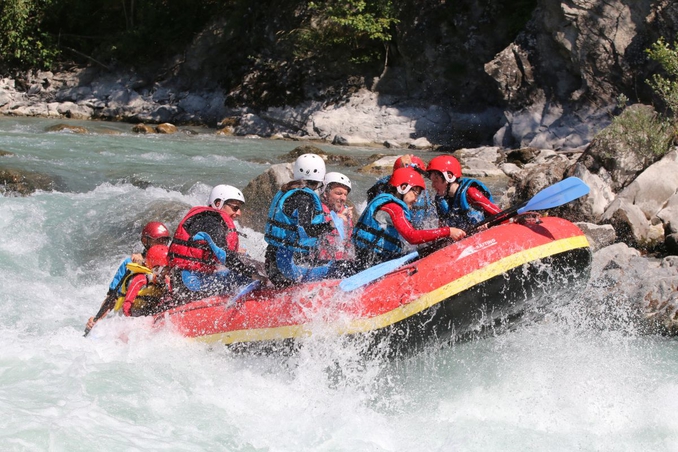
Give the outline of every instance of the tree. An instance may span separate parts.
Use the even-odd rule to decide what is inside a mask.
[[[671,47],[662,37],[646,51],[650,58],[660,64],[667,76],[659,74],[655,74],[647,82],[662,100],[669,111],[675,123],[678,112],[678,40]]]
[[[3,69],[12,68],[48,68],[59,53],[50,35],[42,31],[41,27],[45,9],[53,0],[3,0],[0,4],[0,65]]]

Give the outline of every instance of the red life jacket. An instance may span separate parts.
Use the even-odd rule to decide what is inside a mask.
[[[346,240],[342,242],[341,238],[337,229],[335,228],[331,233],[323,235],[319,240],[318,247],[318,258],[322,260],[342,260],[347,259],[349,253],[347,248],[351,246],[352,243],[350,239],[352,234],[353,226],[352,220],[349,220],[349,224],[345,224],[344,228],[346,236]],[[322,207],[326,217],[326,221],[328,222],[332,220],[329,207],[323,203]]]
[[[219,262],[214,255],[206,241],[194,241],[184,227],[185,222],[190,218],[203,212],[210,211],[219,215],[224,222],[226,237],[227,248],[232,251],[237,251],[239,248],[239,241],[236,228],[232,218],[223,211],[206,206],[199,206],[191,209],[182,220],[177,228],[169,248],[169,266],[180,269],[208,273],[216,272]]]

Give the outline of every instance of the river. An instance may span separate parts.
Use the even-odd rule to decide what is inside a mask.
[[[147,221],[162,219],[173,227],[190,205],[204,204],[211,185],[228,182],[241,188],[300,143],[217,136],[211,131],[196,128],[193,134],[136,135],[129,124],[80,122],[95,134],[45,133],[46,128],[63,120],[0,118],[0,150],[12,153],[0,158],[0,166],[45,173],[55,178],[55,189],[21,197],[0,197],[0,450],[7,451],[488,451],[678,451],[678,346],[673,338],[642,335],[616,317],[607,324],[603,315],[594,321],[585,317],[587,299],[559,300],[556,310],[541,320],[523,324],[515,329],[396,360],[363,358],[357,344],[308,340],[293,357],[234,354],[227,349],[190,341],[166,331],[150,333],[142,319],[107,318],[84,339],[83,325],[98,309],[118,263],[132,251],[139,251],[139,230]],[[328,167],[353,177],[355,202],[374,179],[341,167]],[[261,236],[251,231],[244,244],[255,257],[262,254]],[[374,149],[329,147],[325,150],[360,157],[375,153]]]

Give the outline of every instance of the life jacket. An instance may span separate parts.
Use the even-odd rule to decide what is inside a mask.
[[[339,260],[347,259],[347,246],[350,246],[350,241],[354,225],[351,218],[349,221],[344,228],[345,237],[342,241],[338,230],[334,229],[331,233],[325,235],[319,238],[318,251],[318,258],[325,261],[334,259]],[[330,209],[327,205],[322,204],[323,211],[325,214],[325,221],[329,222],[333,219],[330,213]]]
[[[311,189],[305,187],[288,190],[286,193],[281,190],[276,194],[271,204],[268,215],[268,219],[265,228],[265,234],[264,238],[267,243],[272,246],[289,250],[296,253],[309,254],[316,249],[318,240],[316,237],[311,237],[307,235],[302,227],[298,225],[298,219],[287,215],[283,210],[283,205],[291,196],[300,191],[310,194],[314,202],[314,215],[310,224],[321,224],[326,222],[325,216],[319,196]]]
[[[490,190],[481,182],[475,179],[466,178],[459,179],[459,185],[453,197],[447,195],[443,196],[436,196],[436,209],[442,225],[450,227],[454,227],[463,229],[476,224],[484,219],[484,213],[472,207],[468,201],[467,194],[469,188],[474,187],[481,191],[491,202],[493,202]]]
[[[145,266],[133,263],[128,263],[126,267],[128,271],[118,289],[118,297],[113,311],[122,312],[123,307],[129,284],[134,277],[139,274],[152,274],[152,270]],[[144,308],[146,304],[157,302],[165,291],[159,286],[155,284],[147,284],[138,292],[133,304],[133,309],[140,309]]]
[[[381,207],[387,203],[394,202],[403,208],[407,220],[411,222],[411,213],[407,206],[403,201],[388,193],[382,193],[374,198],[372,202],[366,207],[357,222],[353,232],[352,240],[356,248],[364,248],[371,249],[376,255],[397,255],[401,254],[403,250],[403,246],[400,235],[393,225],[388,225],[386,229],[382,229],[382,225],[375,220],[374,216]]]
[[[216,215],[220,216],[224,223],[226,228],[226,240],[229,250],[233,251],[237,251],[239,246],[238,236],[233,219],[223,211],[207,206],[199,206],[191,209],[177,227],[175,234],[169,247],[169,255],[170,267],[186,270],[208,273],[212,273],[217,270],[218,260],[214,255],[206,241],[202,240],[197,241],[193,240],[184,226],[185,222],[190,218],[204,212],[212,212]]]

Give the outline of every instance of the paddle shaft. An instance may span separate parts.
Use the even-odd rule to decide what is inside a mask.
[[[115,305],[116,299],[111,297],[107,297],[100,309],[94,317],[93,319],[94,325],[90,328],[86,328],[84,333],[84,337],[86,337],[97,322],[102,318],[106,316]]]
[[[489,227],[494,226],[507,220],[517,215],[519,210],[526,206],[527,206],[528,202],[524,202],[516,206],[511,207],[503,211],[491,216],[486,218],[480,222],[476,224],[466,232],[470,234],[476,232],[480,228],[486,225]]]

